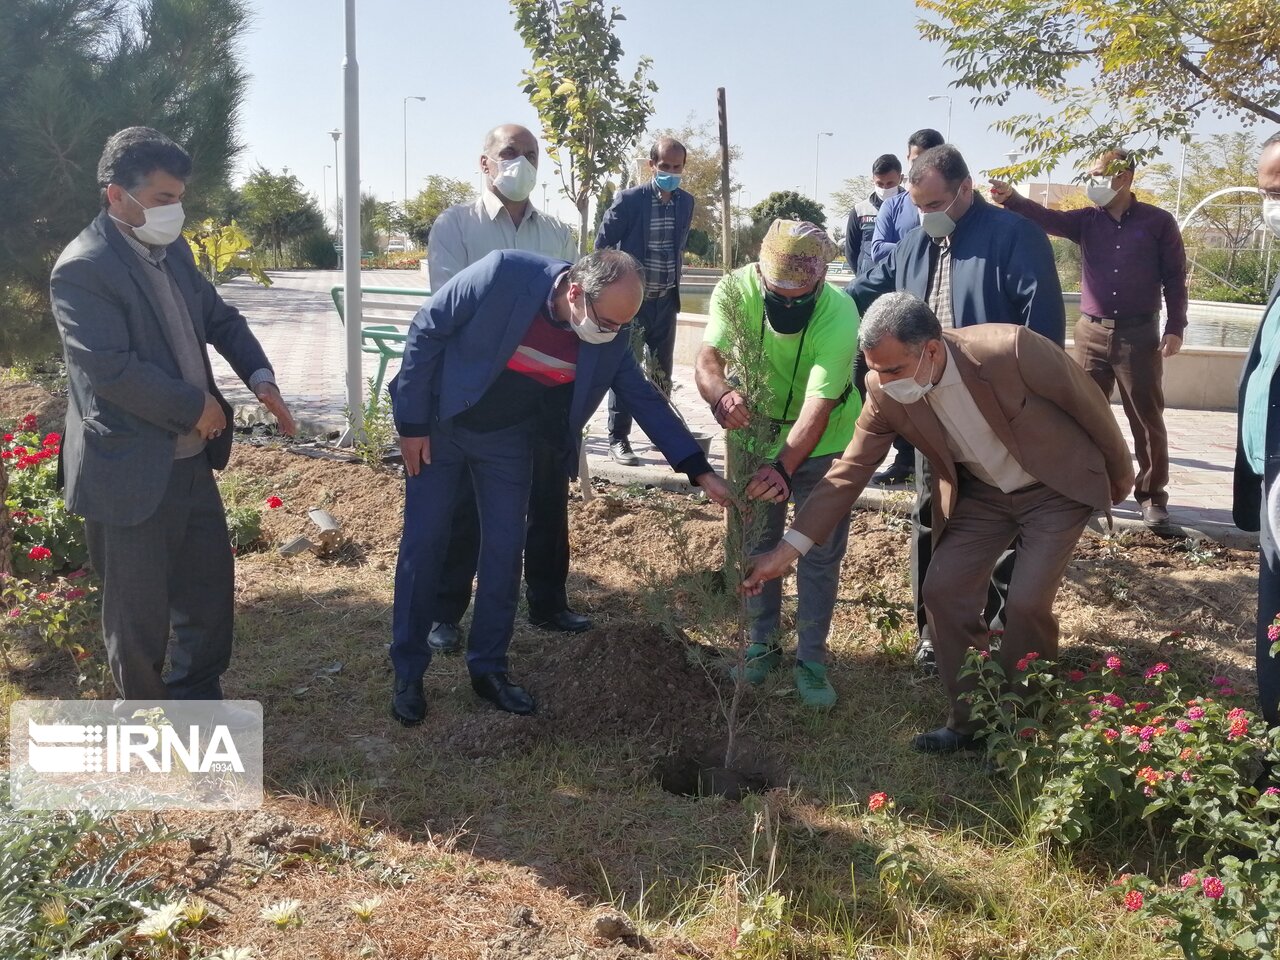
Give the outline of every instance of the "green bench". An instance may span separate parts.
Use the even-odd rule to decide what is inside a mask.
[[[389,360],[402,358],[409,325],[417,311],[431,295],[430,289],[393,287],[362,287],[360,291],[362,308],[361,325],[361,351],[380,358],[374,385],[374,393],[380,393]],[[331,287],[331,295],[340,320],[345,325],[344,285]]]

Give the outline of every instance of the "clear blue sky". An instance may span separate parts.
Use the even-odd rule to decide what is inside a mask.
[[[965,94],[952,89],[942,49],[917,36],[917,11],[911,0],[851,3],[844,0],[616,0],[629,20],[619,25],[628,75],[640,55],[650,56],[658,88],[651,128],[680,125],[691,112],[700,120],[715,120],[717,86],[727,89],[730,138],[743,152],[735,177],[744,184],[744,204],[756,203],[774,189],[795,189],[814,194],[816,136],[822,130],[818,168],[819,198],[824,204],[847,176],[866,174],[874,157],[889,151],[904,157],[906,137],[922,125],[947,131],[947,103],[927,100],[930,95],[952,95],[951,141],[960,147],[975,172],[1000,165],[1012,144],[989,127],[1000,116],[994,108],[972,109]],[[500,122],[519,122],[540,133],[537,117],[520,89],[522,70],[530,63],[505,1],[357,0],[362,132],[361,182],[384,200],[403,197],[402,97],[417,95],[428,99],[408,103],[408,179],[411,194],[432,173],[481,182],[477,164],[484,132]],[[250,0],[256,18],[242,49],[251,80],[241,131],[246,148],[240,159],[240,174],[260,164],[277,171],[286,165],[314,194],[333,204],[333,142],[327,132],[342,123],[343,1],[339,0]],[[574,222],[572,207],[556,198],[558,180],[544,155],[538,179],[549,183],[550,212]],[[1025,94],[1012,103],[1018,109],[1036,108],[1037,99]]]

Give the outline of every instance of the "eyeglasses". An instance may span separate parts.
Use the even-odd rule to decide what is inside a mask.
[[[1280,190],[1268,190],[1259,188],[1258,192],[1264,199],[1276,202],[1280,202]]]
[[[593,297],[584,290],[583,293],[588,309],[588,315],[595,324],[599,332],[604,333],[614,333],[621,329],[625,322],[620,322],[600,317],[595,308]]]

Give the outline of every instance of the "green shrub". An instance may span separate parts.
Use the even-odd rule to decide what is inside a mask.
[[[107,958],[121,956],[148,907],[162,902],[154,879],[137,873],[136,865],[122,865],[138,852],[172,838],[171,832],[157,825],[126,829],[100,813],[27,813],[10,810],[7,777],[0,780],[0,955],[11,960],[51,960],[73,955]]]
[[[326,231],[314,231],[307,234],[298,241],[298,255],[304,263],[317,269],[332,270],[338,268],[339,258],[332,236]]]
[[[237,554],[261,545],[262,535],[262,507],[278,501],[268,499],[269,483],[231,471],[221,473],[218,479],[218,488],[224,504],[230,541],[233,552]]]

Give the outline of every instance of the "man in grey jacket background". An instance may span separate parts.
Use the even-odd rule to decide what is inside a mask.
[[[62,252],[51,276],[51,299],[66,359],[69,394],[61,464],[68,508],[84,517],[92,566],[102,579],[102,619],[109,664],[121,696],[126,699],[222,699],[220,678],[229,665],[232,645],[234,570],[224,511],[212,471],[225,467],[231,452],[231,408],[216,389],[206,349],[211,343],[290,434],[295,423],[276,386],[272,368],[243,316],[225,302],[198,269],[183,234],[182,198],[192,169],[189,155],[169,138],[148,127],[129,127],[109,138],[97,167],[103,210]],[[163,672],[167,652],[171,663],[167,677]]]

